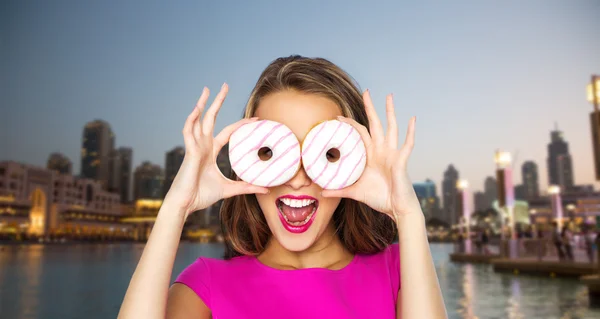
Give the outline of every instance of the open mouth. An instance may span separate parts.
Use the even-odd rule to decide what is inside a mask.
[[[289,231],[294,233],[298,233],[306,231],[312,223],[318,207],[318,200],[310,196],[301,196],[285,195],[277,199],[276,203],[283,226]]]

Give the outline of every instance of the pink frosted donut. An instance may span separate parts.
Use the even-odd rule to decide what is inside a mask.
[[[366,163],[366,152],[365,147],[360,135],[356,129],[349,124],[336,120],[331,120],[319,124],[312,129],[307,135],[302,144],[302,160],[304,168],[307,174],[313,181],[324,189],[340,189],[352,185],[361,175],[364,170]]]
[[[300,146],[298,140],[290,129],[283,124],[267,120],[261,120],[243,125],[232,134],[229,140],[229,159],[232,169],[240,179],[252,184],[265,187],[278,186],[290,180],[298,171],[300,164]]]

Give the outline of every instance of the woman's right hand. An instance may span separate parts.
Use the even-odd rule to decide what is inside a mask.
[[[183,132],[185,147],[185,154],[183,162],[164,201],[178,208],[180,212],[184,213],[184,220],[192,212],[206,208],[221,199],[243,194],[260,193],[269,193],[267,188],[253,185],[243,181],[233,181],[225,177],[220,171],[216,162],[217,156],[222,147],[227,143],[231,135],[236,129],[245,124],[256,121],[256,118],[246,119],[241,120],[225,128],[213,139],[213,130],[217,114],[228,92],[228,86],[224,83],[211,106],[201,118],[204,108],[209,96],[209,90],[205,87],[194,109],[188,117],[183,128]]]

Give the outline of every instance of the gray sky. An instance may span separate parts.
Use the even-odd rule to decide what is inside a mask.
[[[0,102],[2,106],[0,160],[10,159],[44,166],[50,152],[61,151],[73,161],[75,172],[79,173],[81,136],[85,123],[98,117],[109,122],[117,137],[117,145],[134,147],[134,166],[147,159],[164,166],[164,153],[183,142],[180,129],[205,84],[215,93],[224,80],[230,84],[230,94],[218,118],[217,130],[239,119],[246,99],[259,74],[273,58],[295,54],[326,57],[350,73],[363,89],[370,88],[380,116],[384,117],[384,95],[394,92],[402,137],[409,117],[417,115],[417,141],[409,169],[414,182],[431,177],[438,185],[448,164],[453,163],[475,189],[482,189],[484,176],[493,174],[495,148],[517,151],[517,165],[528,159],[539,164],[542,190],[547,186],[546,158],[550,132],[556,122],[565,133],[574,161],[575,183],[594,183],[589,117],[592,106],[585,101],[585,87],[592,73],[600,73],[600,1],[589,0],[573,1],[530,0],[524,1],[399,1],[370,3],[363,1],[293,1],[211,2],[193,1],[157,4],[144,1],[3,1],[0,5]],[[514,180],[522,181],[519,172]]]

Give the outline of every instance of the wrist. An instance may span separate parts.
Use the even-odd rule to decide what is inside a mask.
[[[167,197],[165,197],[157,215],[157,220],[160,218],[162,221],[164,219],[182,223],[183,224],[187,218],[187,216],[190,214],[184,206],[174,202]]]
[[[392,214],[392,218],[398,223],[407,222],[424,222],[425,218],[420,205],[409,205],[411,206],[402,210],[398,209],[393,209]]]

